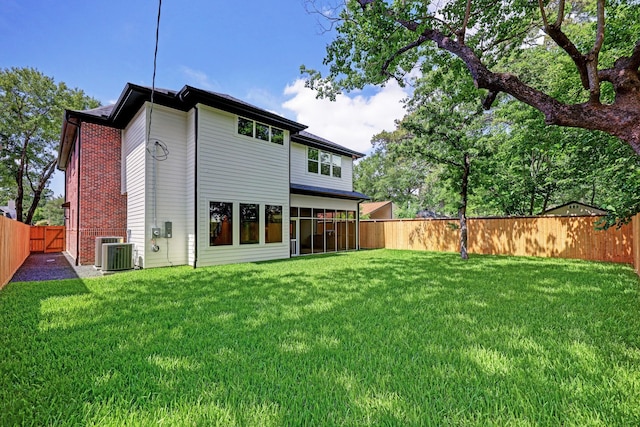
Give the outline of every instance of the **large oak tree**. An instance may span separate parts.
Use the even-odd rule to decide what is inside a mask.
[[[308,75],[308,86],[318,90],[321,96],[334,96],[338,91],[362,88],[368,84],[385,84],[390,78],[401,81],[418,67],[428,70],[444,55],[456,57],[463,61],[477,88],[487,90],[483,106],[490,109],[500,93],[506,93],[542,112],[547,124],[603,131],[620,138],[640,154],[640,5],[638,0],[581,0],[577,1],[519,0],[447,0],[431,1],[409,0],[347,0],[331,11],[312,0],[309,4],[331,22],[337,33],[335,40],[328,46],[325,61],[330,70],[325,77],[315,70],[302,68]],[[551,95],[527,81],[526,77],[512,72],[505,57],[542,43],[571,59],[578,82],[574,90],[582,92],[582,99],[577,102],[567,102]]]
[[[53,79],[32,68],[12,68],[0,70],[0,194],[15,199],[18,222],[31,223],[36,210],[47,190],[50,179],[55,169],[60,132],[64,109],[76,109],[80,110],[99,106],[97,101],[85,95],[83,91],[69,88],[65,83],[55,83]]]

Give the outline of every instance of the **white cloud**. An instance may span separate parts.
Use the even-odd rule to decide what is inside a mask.
[[[305,87],[303,79],[298,79],[293,84],[285,87],[284,95],[292,97],[281,106],[294,112],[296,116],[295,120],[308,126],[307,131],[354,150],[365,153],[372,148],[370,141],[374,135],[384,130],[390,131],[395,129],[394,121],[402,118],[405,114],[402,102],[410,94],[395,82],[390,82],[386,87],[378,89],[370,96],[360,95],[338,95],[335,102],[325,99],[316,99],[316,92]]]
[[[186,66],[182,66],[181,71],[185,77],[186,83],[198,88],[208,90],[215,90],[219,86],[218,82],[210,80],[208,76],[205,72],[193,69]]]

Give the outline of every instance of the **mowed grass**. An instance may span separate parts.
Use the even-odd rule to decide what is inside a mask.
[[[377,250],[279,261],[195,269],[184,267],[137,271],[96,279],[10,284],[0,292],[0,425],[240,425],[293,426],[306,425],[412,425],[625,426],[640,425],[640,282],[629,266],[565,260],[477,256],[464,263],[456,254]]]

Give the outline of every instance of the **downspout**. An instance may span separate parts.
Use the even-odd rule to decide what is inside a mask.
[[[289,201],[288,212],[289,212],[288,216],[289,220],[287,224],[283,224],[289,232],[289,236],[287,240],[289,248],[288,251],[288,258],[292,258],[291,251],[291,213],[292,209],[291,202],[291,160],[292,140],[291,142],[292,135],[292,131],[288,131],[289,136],[288,141],[289,145],[288,152],[288,162],[287,160],[288,168],[288,196]],[[297,229],[293,232],[297,233]],[[298,245],[296,240],[296,246]],[[296,251],[297,253],[297,246]]]
[[[194,141],[194,254],[193,269],[197,268],[198,254],[198,148],[199,118],[198,114],[199,110],[197,106],[195,108],[195,118]]]
[[[362,201],[363,200],[358,200],[356,214],[356,250],[359,251],[360,249],[359,239],[360,225],[360,205]]]

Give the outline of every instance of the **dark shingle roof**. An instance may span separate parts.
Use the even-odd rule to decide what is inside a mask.
[[[329,197],[353,200],[369,200],[370,198],[364,194],[358,192],[342,190],[331,188],[320,187],[291,183],[290,186],[291,193],[296,194],[300,194]]]

